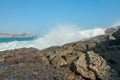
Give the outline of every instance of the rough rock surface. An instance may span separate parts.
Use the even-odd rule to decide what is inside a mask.
[[[66,65],[67,63],[61,56],[57,56],[51,60],[51,63],[56,67],[58,67]]]
[[[74,69],[71,67],[74,72],[79,75],[80,75],[86,79],[94,80],[98,79],[105,80],[112,80],[117,79],[118,74],[117,73],[115,70],[110,67],[102,57],[103,56],[100,56],[92,51],[88,51],[87,54],[81,54],[77,60],[73,62],[75,63],[72,65],[74,68]]]
[[[113,26],[115,27],[107,28],[105,31],[105,33],[108,35],[110,35],[117,31],[119,28],[120,30],[120,26]]]
[[[66,44],[62,46],[54,46],[40,51],[36,49],[32,48],[29,48],[25,49],[25,48],[13,50],[4,51],[0,52],[0,80],[120,80],[120,45],[117,41],[118,38],[114,39],[110,39],[108,35],[100,35],[102,36],[98,36],[85,41],[80,41],[67,44]]]
[[[75,61],[73,66],[75,66],[75,69],[74,69],[76,73],[82,76],[87,79],[93,80],[97,80],[96,79],[94,72],[88,69],[88,66],[85,54],[81,54],[79,58],[77,58],[79,59]]]
[[[115,79],[117,76],[116,77],[117,72],[116,72],[106,63],[105,59],[102,58],[102,56],[100,56],[92,51],[90,51],[89,53],[88,51],[88,56],[89,60],[88,58],[89,62],[89,66],[88,64],[89,69],[93,71],[95,74],[96,72],[96,76],[100,79],[105,80]]]
[[[115,38],[120,40],[120,29],[117,30],[117,31],[112,34]]]

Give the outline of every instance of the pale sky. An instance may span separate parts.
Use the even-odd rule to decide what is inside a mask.
[[[103,28],[106,27],[110,26],[114,23],[118,21],[120,21],[120,0],[0,0],[0,34],[1,32],[10,33],[22,33],[24,32],[32,34],[41,34],[48,31],[49,30],[59,24],[62,25],[77,25],[77,27],[84,29],[92,28],[98,26]]]

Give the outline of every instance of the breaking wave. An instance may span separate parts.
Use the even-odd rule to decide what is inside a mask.
[[[99,28],[90,29],[86,30],[81,30],[73,27],[69,28],[71,27],[59,27],[61,28],[56,28],[50,31],[42,37],[37,38],[30,41],[15,41],[9,42],[5,43],[7,42],[0,43],[0,51],[15,49],[23,48],[27,48],[32,47],[36,48],[40,50],[51,46],[58,46],[63,45],[63,44],[77,41],[92,37],[99,35],[101,35],[105,33],[105,29]]]

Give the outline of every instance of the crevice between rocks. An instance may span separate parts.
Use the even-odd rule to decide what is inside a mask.
[[[74,66],[74,62],[73,61],[70,65],[70,69],[75,75],[80,76],[84,79],[86,80],[90,80],[90,79],[83,76],[76,70],[76,66]]]
[[[86,62],[88,66],[86,67],[95,74],[96,80],[103,80],[99,78],[98,79],[96,71],[93,70],[89,68],[90,62],[89,63],[90,59],[88,53],[86,53],[85,56]]]

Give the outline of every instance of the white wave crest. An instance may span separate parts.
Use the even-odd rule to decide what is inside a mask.
[[[56,28],[51,31],[50,31],[42,37],[40,37],[36,39],[29,41],[16,41],[5,43],[0,43],[0,51],[15,49],[22,48],[26,48],[33,47],[41,50],[42,49],[52,46],[58,46],[63,45],[63,44],[77,41],[88,38],[93,37],[99,35],[101,35],[105,33],[105,29],[99,28],[90,29],[86,30],[80,30],[76,28],[72,27],[58,27],[60,28]]]

